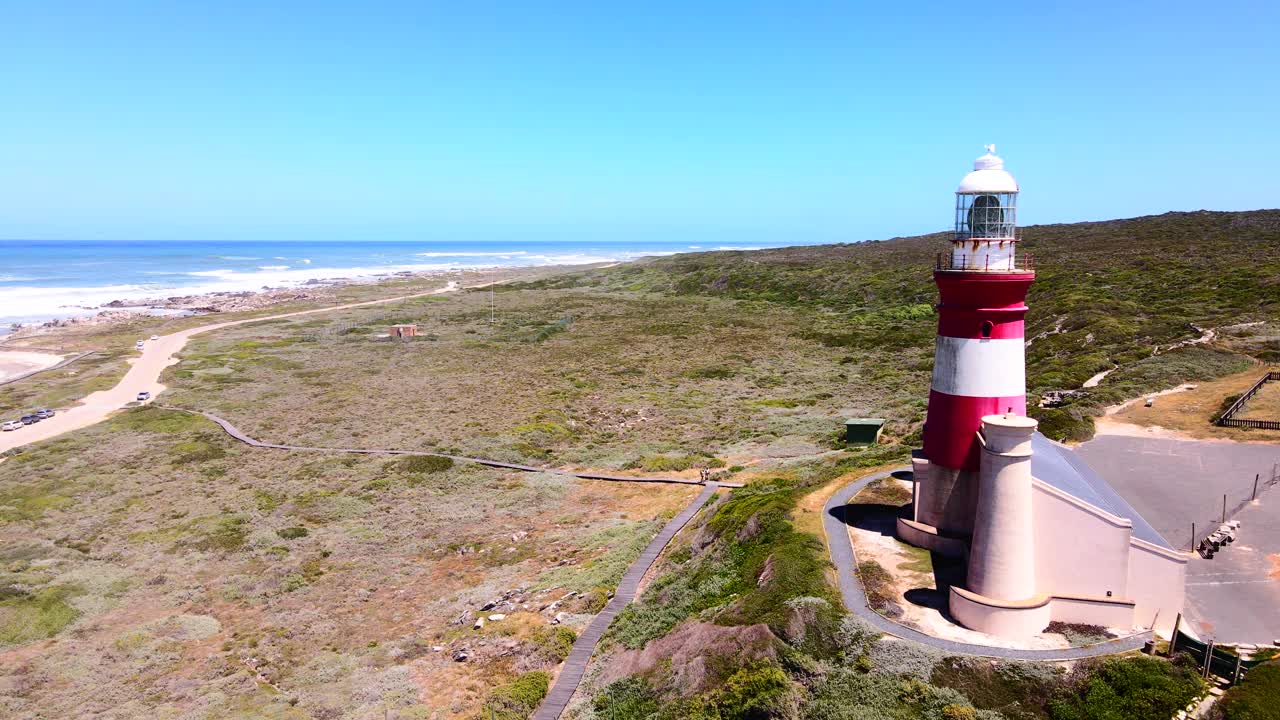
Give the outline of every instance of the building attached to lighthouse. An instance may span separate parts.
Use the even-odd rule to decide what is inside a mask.
[[[938,256],[934,276],[940,294],[934,368],[921,450],[913,457],[914,487],[910,516],[898,518],[898,534],[904,541],[965,562],[965,586],[952,585],[948,593],[951,616],[965,627],[1003,637],[1025,637],[1042,631],[1053,620],[1111,627],[1168,629],[1181,609],[1187,556],[1176,551],[1069,448],[1052,442],[1036,431],[1037,423],[1026,416],[1025,338],[1026,295],[1035,278],[1032,256],[1018,251],[1016,210],[1019,187],[991,145],[956,190],[955,233],[949,252]]]

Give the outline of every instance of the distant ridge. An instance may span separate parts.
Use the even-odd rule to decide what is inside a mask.
[[[1280,208],[1237,212],[1199,211],[1022,228],[1020,251],[1033,254],[1038,277],[1028,300],[1028,379],[1033,395],[1052,389],[1076,389],[1097,372],[1120,366],[1086,398],[1070,400],[1063,407],[1038,412],[1044,432],[1055,439],[1088,438],[1099,407],[1152,390],[1245,369],[1251,361],[1280,362],[1280,349],[1266,334],[1220,337],[1210,344],[1174,349],[1175,345],[1200,336],[1201,330],[1254,321],[1280,322]],[[886,354],[886,362],[931,364],[936,292],[930,277],[935,256],[948,248],[949,232],[876,241],[745,251],[702,252],[644,260],[614,268],[560,277],[539,283],[544,286],[605,286],[613,289],[730,297],[745,300],[823,307],[832,310],[805,335],[824,344]]]

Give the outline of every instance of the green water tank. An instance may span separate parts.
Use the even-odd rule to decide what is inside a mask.
[[[845,421],[846,429],[845,441],[850,444],[877,444],[886,420],[879,418],[852,418]]]

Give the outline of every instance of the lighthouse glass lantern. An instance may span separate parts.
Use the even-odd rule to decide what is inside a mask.
[[[1016,241],[1016,205],[1018,186],[1012,175],[1004,170],[1004,161],[995,154],[995,145],[988,145],[986,154],[974,161],[974,170],[965,176],[956,192],[955,219],[955,233],[950,267],[959,270],[1011,271],[1018,268],[1014,250]]]

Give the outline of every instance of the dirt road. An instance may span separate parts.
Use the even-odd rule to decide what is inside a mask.
[[[148,340],[139,357],[131,361],[131,366],[124,378],[113,388],[88,395],[76,406],[59,412],[56,416],[18,430],[0,434],[0,452],[47,439],[101,422],[114,412],[135,401],[138,392],[149,391],[153,398],[166,388],[158,381],[163,370],[179,361],[176,356],[192,336],[202,333],[248,323],[308,315],[365,306],[383,304],[454,291],[460,288],[451,282],[447,287],[428,292],[349,304],[211,324],[161,336],[155,341]]]

